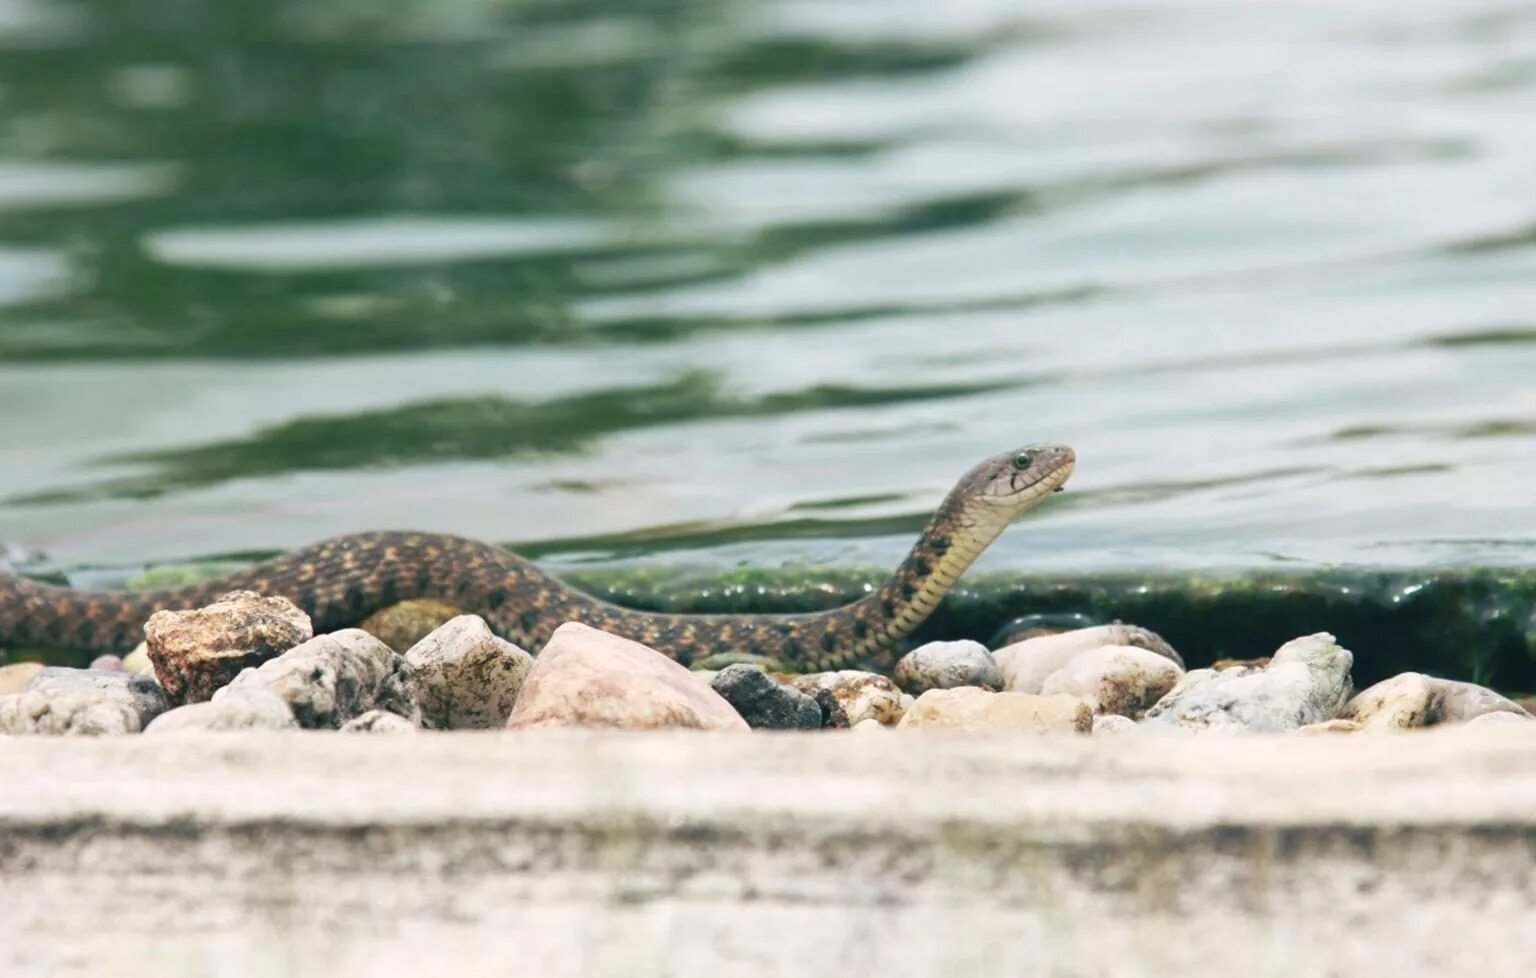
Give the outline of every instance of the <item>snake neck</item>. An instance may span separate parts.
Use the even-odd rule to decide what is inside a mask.
[[[869,657],[894,650],[930,614],[979,555],[1004,529],[1008,522],[951,497],[938,509],[903,562],[882,586],[852,606],[853,615],[867,635],[859,643],[858,653]]]

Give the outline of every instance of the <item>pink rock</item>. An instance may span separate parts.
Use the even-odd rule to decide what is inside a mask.
[[[145,625],[147,651],[156,676],[173,703],[205,702],[244,668],[258,666],[313,637],[312,623],[305,613],[284,597],[267,598],[250,591],[235,591],[221,596],[212,604],[196,610],[156,612]]]
[[[712,730],[749,730],[747,723],[720,695],[678,663],[641,644],[573,622],[560,626],[545,646],[524,681],[507,722],[507,729],[571,727],[600,727],[634,729],[686,728]]]

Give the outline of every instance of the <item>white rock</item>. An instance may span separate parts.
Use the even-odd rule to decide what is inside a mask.
[[[1056,733],[1090,733],[1093,725],[1092,714],[1086,704],[1071,696],[1047,696],[1008,692],[992,692],[973,687],[961,687],[947,690],[931,690],[918,697],[912,709],[903,716],[899,727],[953,729],[969,731]]]
[[[228,689],[255,687],[269,690],[288,703],[301,727],[337,729],[349,720],[378,707],[413,714],[416,708],[405,688],[408,674],[403,658],[374,636],[357,629],[347,629],[315,637],[253,669],[245,669],[229,684]]]
[[[1184,671],[1170,659],[1142,648],[1130,646],[1101,646],[1078,654],[1042,681],[1040,693],[1072,695],[1084,701],[1095,714],[1117,714],[1134,719],[1172,690]]]
[[[223,732],[298,729],[299,725],[287,703],[272,692],[257,687],[233,688],[228,687],[218,690],[211,701],[188,704],[171,710],[157,717],[145,730],[145,734],[165,734],[191,732]]]
[[[899,686],[908,692],[920,693],[929,689],[942,689],[966,686],[984,686],[997,689],[1002,687],[1002,675],[991,653],[978,641],[954,641],[929,642],[909,652],[898,661],[894,669],[894,679]]]
[[[1150,727],[1182,727],[1194,729],[1237,731],[1283,731],[1334,719],[1349,697],[1352,654],[1338,645],[1329,633],[1317,633],[1288,642],[1277,651],[1266,669],[1235,668],[1219,671],[1204,669],[1188,672],[1171,692],[1149,710],[1143,723]]]
[[[146,678],[122,671],[86,670],[50,667],[36,673],[21,693],[0,697],[0,733],[21,734],[101,736],[138,733],[169,706],[161,686]]]
[[[438,627],[404,653],[411,673],[410,687],[422,711],[423,725],[437,729],[498,729],[504,727],[523,683],[534,664],[534,658],[521,648],[494,635],[483,619],[474,615],[461,615]]]
[[[1094,716],[1092,731],[1093,736],[1120,736],[1135,732],[1138,728],[1137,724],[1126,716],[1112,713]]]
[[[1049,635],[1039,636],[1009,645],[992,653],[1002,675],[1004,690],[1039,694],[1046,678],[1082,652],[1105,646],[1131,646],[1148,650],[1171,660],[1182,669],[1184,661],[1161,637],[1145,628],[1117,623]]]

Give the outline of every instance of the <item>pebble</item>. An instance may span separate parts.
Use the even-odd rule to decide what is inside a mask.
[[[446,622],[409,648],[404,657],[411,674],[410,687],[420,708],[424,726],[436,729],[498,729],[504,727],[527,675],[535,665],[531,654],[493,634],[484,620],[476,615],[460,615]]]
[[[0,695],[8,695],[22,692],[33,678],[45,668],[44,663],[34,662],[18,662],[0,666]]]
[[[1103,646],[1132,646],[1150,651],[1169,659],[1181,669],[1185,666],[1182,659],[1158,634],[1137,626],[1115,623],[1026,639],[992,653],[1001,671],[1004,690],[1039,694],[1045,679],[1080,653]]]
[[[1091,733],[1096,736],[1119,736],[1136,731],[1138,727],[1134,721],[1125,716],[1113,713],[1109,713],[1094,716]]]
[[[872,717],[868,717],[849,728],[854,732],[886,731],[892,729]]]
[[[719,671],[709,681],[710,687],[730,704],[751,727],[759,729],[819,729],[823,723],[823,713],[815,698],[792,686],[782,683],[767,675],[760,666],[734,663]]]
[[[900,721],[899,727],[952,729],[970,731],[1056,733],[1091,733],[1093,726],[1093,715],[1087,705],[1072,696],[1049,696],[1012,692],[990,692],[973,686],[924,692]]]
[[[899,687],[916,695],[927,690],[972,686],[1000,689],[1003,683],[1002,674],[991,653],[979,642],[963,640],[931,642],[918,647],[901,658],[894,668],[894,679]]]
[[[173,703],[206,701],[244,669],[259,665],[312,638],[313,632],[310,618],[285,597],[266,598],[252,591],[235,591],[220,596],[216,601],[200,609],[156,612],[145,625],[147,651],[157,677]]]
[[[898,724],[905,710],[903,693],[889,678],[873,673],[856,670],[841,670],[784,677],[786,682],[814,698],[822,710],[824,726],[836,728],[851,727],[871,717],[884,725]]]
[[[88,669],[103,671],[124,671],[123,659],[117,655],[106,654],[96,657],[89,665]]]
[[[123,658],[123,667],[126,671],[141,675],[146,675],[156,679],[153,665],[148,656],[147,643],[141,642],[136,648]]]
[[[99,671],[49,667],[40,670],[21,693],[0,697],[0,733],[59,735],[112,735],[138,733],[169,706],[163,689],[147,678],[120,671]]]
[[[1117,714],[1134,720],[1175,687],[1183,672],[1179,665],[1166,657],[1139,647],[1111,645],[1087,650],[1074,656],[1042,682],[1040,692],[1045,695],[1068,694],[1083,700],[1095,714]]]
[[[228,686],[229,690],[258,687],[270,691],[287,703],[302,728],[336,729],[352,719],[377,707],[414,715],[417,709],[406,688],[407,670],[403,658],[373,636],[358,629],[347,629],[315,637],[258,667],[242,671]]]
[[[221,688],[210,701],[187,704],[160,715],[145,730],[146,735],[189,732],[222,732],[260,730],[285,730],[298,729],[299,725],[288,704],[274,693],[257,687]]]
[[[358,627],[378,638],[395,651],[404,654],[434,631],[464,613],[459,609],[440,601],[429,599],[412,599],[383,608],[364,620]]]
[[[406,718],[394,713],[382,710],[371,710],[345,723],[339,730],[343,733],[367,733],[382,734],[415,733],[419,731],[419,727]]]
[[[1219,671],[1204,668],[1187,673],[1173,689],[1148,711],[1143,724],[1150,726],[1235,731],[1286,731],[1336,718],[1349,697],[1352,654],[1338,645],[1330,633],[1318,633],[1293,640],[1276,651],[1268,667],[1262,670],[1240,667]]]
[[[601,727],[631,729],[684,728],[714,730],[750,730],[745,720],[721,696],[673,660],[641,644],[570,621],[560,626],[540,653],[519,694],[506,726],[509,730],[561,727]]]
[[[1484,715],[1501,712],[1530,716],[1519,704],[1491,690],[1476,684],[1433,677],[1409,671],[1384,680],[1359,693],[1347,704],[1343,715],[1371,729],[1410,729],[1446,723],[1463,723]]]

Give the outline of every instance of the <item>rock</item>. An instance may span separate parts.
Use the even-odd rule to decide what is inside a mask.
[[[463,614],[461,610],[445,603],[430,599],[415,599],[401,602],[381,609],[363,621],[358,627],[376,637],[398,653],[404,654],[441,626]]]
[[[1102,619],[1075,612],[1047,612],[1022,615],[1008,622],[994,634],[990,643],[991,648],[999,649],[1032,638],[1095,627],[1103,623]]]
[[[1251,670],[1261,670],[1268,667],[1272,659],[1268,656],[1249,659],[1224,658],[1212,662],[1209,668],[1215,671],[1225,671],[1230,669],[1239,668]]]
[[[786,681],[806,694],[814,697],[823,714],[823,724],[827,727],[852,727],[868,717],[887,725],[897,724],[903,716],[902,693],[889,678],[855,669],[784,677]]]
[[[135,674],[146,675],[159,681],[155,676],[153,664],[148,657],[147,643],[141,642],[133,651],[123,658],[122,663],[125,670]]]
[[[1138,728],[1134,721],[1125,716],[1113,713],[1096,715],[1093,720],[1092,731],[1093,736],[1119,736],[1135,732]]]
[[[928,690],[972,686],[1001,689],[1003,676],[990,652],[977,641],[949,641],[927,643],[909,652],[898,661],[894,670],[894,678],[898,686],[914,694]]]
[[[1531,716],[1519,704],[1485,687],[1470,683],[1444,679],[1408,672],[1383,680],[1354,697],[1345,707],[1344,716],[1372,729],[1409,729],[1446,723],[1466,722],[1479,716],[1497,712],[1508,712],[1518,715]]]
[[[1478,715],[1464,722],[1469,726],[1490,726],[1510,724],[1523,724],[1530,723],[1534,719],[1528,712],[1517,713],[1510,711],[1494,711]]]
[[[534,658],[521,648],[494,635],[483,619],[473,615],[461,615],[450,620],[409,648],[404,657],[411,673],[411,691],[420,707],[424,726],[436,729],[499,729],[504,727],[524,681],[534,665]]]
[[[959,729],[973,731],[1059,733],[1090,733],[1093,726],[1093,715],[1087,705],[1071,696],[1049,696],[1012,692],[991,692],[972,687],[962,687],[946,690],[931,690],[917,697],[912,709],[902,717],[899,727]]]
[[[45,667],[43,663],[35,662],[19,662],[0,666],[0,695],[8,695],[18,693],[24,690],[34,677],[40,673]]]
[[[1043,680],[1040,692],[1045,695],[1068,694],[1083,700],[1095,714],[1117,714],[1134,720],[1171,690],[1183,674],[1183,670],[1170,659],[1138,646],[1099,646],[1076,655]]]
[[[540,653],[519,694],[507,724],[509,730],[560,727],[603,727],[633,729],[682,728],[714,730],[749,730],[747,723],[721,696],[679,664],[642,644],[569,621],[558,628]]]
[[[285,597],[265,598],[251,591],[235,591],[220,596],[215,602],[200,609],[156,612],[145,625],[147,651],[159,681],[173,703],[206,701],[245,668],[257,666],[312,638],[313,633],[310,618]]]
[[[106,654],[93,659],[88,668],[92,670],[103,671],[124,671],[123,659],[116,655]]]
[[[887,731],[891,728],[872,717],[868,717],[849,728],[854,732]]]
[[[137,733],[169,707],[165,695],[157,684],[147,678],[120,671],[99,671],[58,668],[44,668],[36,674],[21,693],[0,698],[0,733],[63,735],[108,735]]]
[[[1168,658],[1182,669],[1184,665],[1178,654],[1157,634],[1139,627],[1117,623],[1027,639],[996,651],[993,655],[1001,670],[1004,689],[1017,692],[1040,693],[1045,678],[1062,667],[1074,656],[1088,650],[1104,646],[1130,646],[1145,649]]]
[[[1172,690],[1148,711],[1143,723],[1148,726],[1238,731],[1284,731],[1336,718],[1348,698],[1353,657],[1327,633],[1318,633],[1289,641],[1275,653],[1269,666],[1262,670],[1239,667],[1222,671],[1203,669],[1188,672]]]
[[[376,708],[414,715],[417,709],[406,688],[409,674],[403,658],[373,636],[358,629],[347,629],[315,637],[254,669],[243,670],[227,687],[229,691],[254,687],[269,690],[287,703],[301,727],[336,729],[353,718]]]
[[[718,672],[709,682],[710,687],[728,702],[753,728],[772,729],[819,729],[823,723],[823,714],[814,697],[770,677],[757,665],[733,664]]]
[[[1341,718],[1354,722],[1366,729],[1409,729],[1424,726],[1431,721],[1435,696],[1435,691],[1428,677],[1418,673],[1408,672],[1381,681],[1354,696],[1345,706]]]
[[[371,710],[349,721],[340,728],[341,733],[380,733],[384,734],[407,733],[417,733],[420,728],[409,720],[397,714],[381,710]]]
[[[1456,723],[1467,722],[1481,716],[1497,713],[1507,712],[1528,718],[1533,718],[1521,705],[1485,687],[1473,683],[1435,678],[1431,680],[1437,693],[1434,723]]]
[[[158,716],[145,730],[146,735],[189,732],[217,732],[298,729],[299,725],[288,704],[274,693],[257,687],[228,687],[218,691],[212,700],[184,705]]]
[[[1305,725],[1296,729],[1295,733],[1308,735],[1317,734],[1327,734],[1352,733],[1367,729],[1363,724],[1353,720],[1339,718]]]

